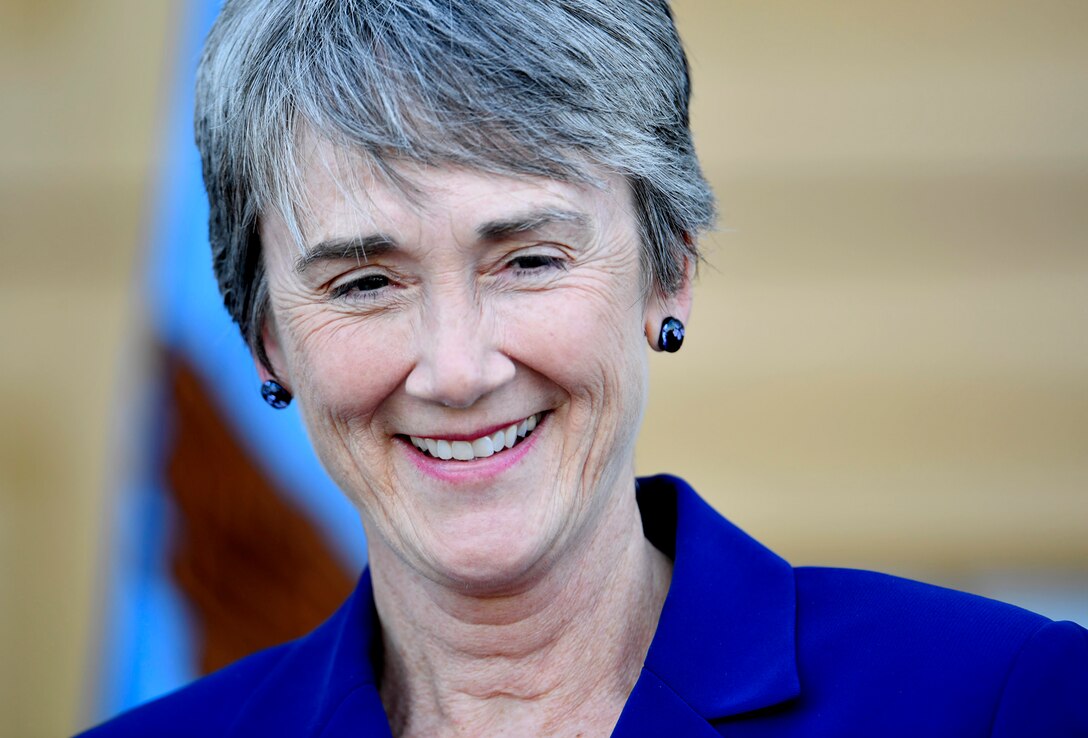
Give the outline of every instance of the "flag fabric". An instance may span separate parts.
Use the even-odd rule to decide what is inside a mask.
[[[365,560],[365,541],[357,513],[321,469],[294,408],[276,412],[262,401],[252,357],[221,303],[212,271],[207,235],[208,209],[192,134],[193,80],[201,45],[219,9],[219,0],[190,0],[179,28],[173,88],[161,144],[165,148],[151,215],[141,297],[146,310],[146,351],[132,361],[150,357],[146,386],[131,389],[143,402],[126,436],[136,449],[125,456],[136,460],[117,496],[107,548],[103,626],[91,717],[104,717],[158,696],[252,651],[304,633],[325,618],[347,594]]]

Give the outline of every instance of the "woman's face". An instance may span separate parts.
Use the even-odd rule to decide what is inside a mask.
[[[302,224],[306,252],[301,254],[282,221],[271,217],[260,224],[273,310],[264,334],[274,370],[296,397],[316,450],[332,477],[359,507],[371,546],[385,545],[411,568],[434,581],[463,588],[500,589],[532,575],[580,545],[622,494],[631,494],[634,446],[647,394],[646,336],[671,311],[685,318],[684,304],[645,299],[641,285],[637,228],[625,181],[615,176],[604,189],[533,178],[512,178],[453,168],[421,168],[403,172],[418,189],[411,198],[373,178],[337,176],[331,152],[316,145],[306,180],[308,215]]]

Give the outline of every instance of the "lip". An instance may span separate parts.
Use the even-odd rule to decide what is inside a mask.
[[[492,456],[465,461],[438,459],[419,452],[406,437],[398,437],[404,452],[417,469],[426,475],[446,483],[462,485],[486,482],[518,464],[535,446],[541,432],[548,424],[551,413],[546,411],[534,431],[515,446]],[[457,435],[441,436],[446,440],[468,440],[489,434],[486,429],[479,432],[478,436],[467,435],[461,436]],[[492,432],[508,427],[511,423],[493,426]]]

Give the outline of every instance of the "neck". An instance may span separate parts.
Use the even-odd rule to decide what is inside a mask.
[[[468,595],[439,585],[412,572],[387,548],[372,546],[371,565],[376,605],[382,622],[385,657],[381,694],[395,735],[544,735],[555,734],[608,735],[640,673],[668,588],[672,564],[644,538],[634,493],[612,495],[615,502],[585,539],[528,582],[501,595]]]

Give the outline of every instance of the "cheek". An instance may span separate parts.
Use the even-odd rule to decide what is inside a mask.
[[[646,360],[642,332],[642,303],[637,297],[617,298],[616,291],[592,287],[578,287],[539,296],[533,305],[508,313],[506,338],[512,356],[566,391],[572,399],[587,403],[598,413],[605,414],[638,410],[626,407],[632,402],[625,397],[642,386]]]
[[[299,398],[309,419],[318,423],[331,421],[349,423],[362,417],[369,417],[402,382],[409,369],[408,359],[396,348],[407,344],[398,333],[404,330],[391,321],[364,321],[348,316],[336,315],[297,320],[291,327],[294,346],[292,372],[298,387]]]

